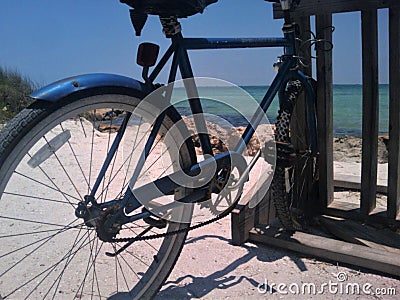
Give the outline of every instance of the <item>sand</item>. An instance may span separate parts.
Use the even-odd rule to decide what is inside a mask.
[[[333,299],[338,297],[350,299],[397,299],[399,296],[389,296],[371,295],[366,293],[381,291],[400,293],[400,284],[398,280],[382,274],[378,274],[352,266],[341,266],[335,262],[326,262],[300,254],[276,248],[246,242],[243,246],[235,246],[231,243],[230,228],[230,216],[206,227],[190,232],[181,256],[166,283],[156,298],[157,299],[291,299],[300,297],[302,299]],[[335,139],[335,170],[346,175],[359,176],[360,170],[360,139],[354,138]],[[341,283],[350,283],[367,289],[355,295],[334,289]],[[382,150],[381,168],[385,169],[385,149]],[[317,292],[306,290],[302,294],[302,289],[315,286]],[[272,286],[275,292],[267,291],[265,286]],[[347,196],[338,194],[339,200]],[[384,180],[384,170],[379,179]],[[327,289],[329,284],[333,285],[331,290]],[[340,281],[343,277],[347,280]]]

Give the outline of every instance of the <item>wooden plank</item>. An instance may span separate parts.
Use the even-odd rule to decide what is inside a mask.
[[[254,208],[250,209],[247,205],[242,204],[238,204],[235,209],[231,213],[231,240],[234,245],[241,245],[247,241],[249,236],[249,232],[254,226],[254,219],[255,213],[254,215],[255,210]]]
[[[258,204],[256,208],[254,224],[256,225],[260,224],[267,225],[274,221],[276,217],[275,208],[271,197],[271,193],[272,192],[268,191],[263,200]]]
[[[349,175],[343,176],[336,174],[335,173],[334,186],[335,187],[348,189],[355,190],[361,190],[361,184],[359,176],[351,176]],[[388,186],[379,184],[376,186],[376,190],[378,193],[387,194],[388,190]]]
[[[301,0],[300,4],[295,10],[294,14],[299,17],[321,14],[330,14],[335,13],[355,11],[377,9],[381,8],[396,7],[400,7],[400,1],[396,0],[349,0],[345,1],[341,0]],[[279,4],[274,4],[273,8],[273,15],[275,19],[283,18],[281,7]]]
[[[296,232],[290,236],[280,232],[273,228],[257,228],[250,231],[250,240],[254,242],[258,242],[269,245],[303,253],[317,257],[331,260],[335,262],[340,262],[379,271],[398,276],[400,275],[400,257],[390,252],[349,243],[305,233],[301,232]]]
[[[383,250],[394,252],[398,255],[400,254],[400,235],[387,229],[376,228],[364,223],[338,218],[334,218],[326,216],[319,216],[318,220],[328,231],[336,237],[345,241]]]
[[[388,217],[395,220],[399,213],[400,207],[400,134],[400,68],[400,57],[399,53],[400,45],[400,10],[392,8],[389,11],[389,78],[390,82],[389,93],[389,150],[388,183]]]
[[[232,243],[236,245],[240,245],[247,241],[249,235],[249,231],[255,226],[256,216],[256,208],[261,205],[265,205],[265,197],[258,206],[251,208],[249,207],[249,203],[254,195],[254,190],[257,185],[257,182],[254,182],[249,190],[239,201],[239,202],[235,208],[231,213],[231,229]],[[269,198],[266,199],[269,200]]]
[[[362,23],[362,66],[363,82],[362,137],[362,163],[361,186],[361,213],[366,217],[376,206],[376,193],[377,171],[378,138],[379,116],[379,90],[378,67],[378,35],[377,10],[371,10],[367,11],[362,11],[361,15]]]
[[[327,52],[317,46],[317,110],[318,128],[319,162],[319,172],[320,176],[319,183],[319,189],[320,207],[326,207],[332,202],[333,198],[333,117],[333,94],[332,55],[332,51]],[[332,41],[332,32],[325,29],[332,25],[332,15],[318,15],[316,18],[317,38]]]
[[[321,214],[349,219],[362,221],[366,221],[373,224],[381,224],[387,226],[396,226],[400,227],[400,221],[398,220],[394,221],[387,218],[387,214],[386,210],[381,209],[377,208],[369,215],[367,220],[361,214],[359,208],[353,203],[340,202],[334,201],[328,208],[322,209]]]

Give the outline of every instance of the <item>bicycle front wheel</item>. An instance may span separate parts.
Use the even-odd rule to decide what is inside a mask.
[[[316,129],[316,124],[309,124],[307,114],[314,113],[314,111],[307,111],[303,89],[301,82],[297,80],[288,81],[283,98],[284,105],[280,108],[276,123],[275,136],[277,154],[276,167],[271,185],[272,197],[278,218],[285,229],[290,231],[303,229],[305,219],[311,215],[315,187],[318,179],[318,165],[317,152],[313,151],[311,143],[312,139],[317,137],[311,137],[309,129],[313,125]]]
[[[185,240],[189,224],[177,222],[175,213],[174,222],[158,220],[158,227],[142,220],[123,225],[113,233],[115,238],[138,237],[145,233],[155,234],[179,231],[175,234],[152,240],[135,242],[115,257],[106,257],[105,252],[114,253],[126,244],[119,242],[108,242],[99,238],[102,229],[74,216],[77,206],[90,192],[124,118],[131,113],[123,141],[118,148],[99,186],[95,199],[99,203],[120,199],[128,188],[129,182],[153,125],[151,109],[136,109],[142,99],[128,95],[111,94],[82,97],[72,100],[64,99],[55,104],[39,101],[23,111],[5,127],[0,136],[0,299],[44,299],[48,298],[69,299],[88,297],[97,299],[113,296],[117,298],[151,298],[159,289],[171,271],[180,253]],[[144,167],[137,181],[149,182],[173,172],[178,168],[188,167],[193,164],[194,150],[186,143],[179,144],[178,157],[164,142],[163,135],[178,121],[175,113],[167,112]],[[110,208],[95,215],[106,223],[111,219]],[[177,189],[173,197],[184,197],[189,190]],[[185,139],[188,133],[175,130],[174,137]]]

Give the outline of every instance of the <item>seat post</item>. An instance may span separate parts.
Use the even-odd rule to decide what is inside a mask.
[[[171,38],[175,35],[181,32],[182,28],[180,23],[176,17],[166,17],[168,18],[162,17],[160,15],[160,21],[163,28],[163,32],[167,38]]]

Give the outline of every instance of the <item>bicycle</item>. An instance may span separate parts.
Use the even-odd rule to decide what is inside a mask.
[[[0,236],[2,240],[0,256],[0,298],[79,298],[83,296],[140,299],[152,298],[159,290],[171,271],[179,256],[189,230],[208,224],[229,214],[238,202],[250,172],[259,158],[263,158],[275,166],[271,189],[278,216],[283,226],[289,230],[299,230],[300,226],[292,212],[292,191],[296,170],[311,166],[313,175],[307,179],[314,183],[317,178],[317,134],[314,91],[309,79],[299,69],[301,59],[297,56],[296,41],[296,28],[289,11],[301,2],[297,0],[267,1],[281,3],[285,16],[282,38],[223,39],[183,38],[178,18],[185,17],[198,13],[217,0],[180,1],[142,0],[120,0],[131,7],[131,20],[138,35],[150,14],[159,16],[165,34],[172,44],[157,63],[159,47],[155,44],[145,43],[139,46],[137,63],[143,67],[143,82],[117,75],[105,74],[91,74],[65,79],[43,88],[31,95],[36,101],[7,124],[0,134],[0,206]],[[250,47],[279,47],[285,50],[276,66],[280,69],[235,148],[214,156],[188,52],[193,49],[247,48]],[[280,107],[275,130],[275,142],[258,151],[249,164],[242,155],[273,100],[278,93]],[[180,70],[197,131],[204,159],[198,162],[191,134],[177,109],[169,103],[178,68]],[[291,126],[297,100],[302,94],[306,95],[306,116],[300,136],[295,136]],[[216,216],[206,221],[191,226],[193,212],[197,206],[215,209]],[[155,84],[155,79],[172,57],[168,85]],[[227,200],[222,210],[217,209],[224,190],[235,191],[235,196]],[[268,154],[268,149],[276,151],[276,156]],[[217,198],[216,202],[207,202],[212,197]],[[152,168],[164,171],[152,173]],[[292,139],[300,141],[293,145]]]

